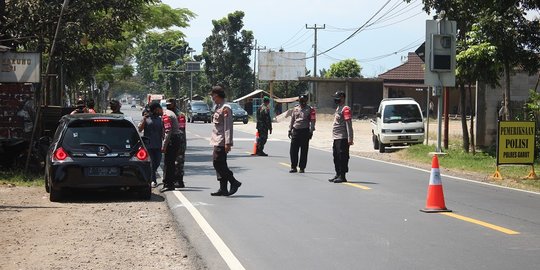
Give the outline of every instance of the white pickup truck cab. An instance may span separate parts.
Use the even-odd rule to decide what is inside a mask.
[[[425,134],[423,116],[419,105],[413,98],[388,98],[381,101],[375,119],[371,120],[373,147],[381,153],[385,152],[386,147],[393,146],[399,146],[417,144],[423,143]]]

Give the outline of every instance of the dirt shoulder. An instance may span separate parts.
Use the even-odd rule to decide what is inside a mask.
[[[0,269],[167,269],[205,269],[202,261],[192,249],[187,241],[178,231],[163,197],[154,193],[151,201],[134,201],[127,194],[115,193],[96,194],[78,197],[67,203],[51,203],[42,187],[14,187],[2,184],[0,178],[0,222],[2,226],[0,236],[0,250],[2,250],[2,263]]]

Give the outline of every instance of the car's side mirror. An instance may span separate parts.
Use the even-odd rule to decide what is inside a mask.
[[[377,118],[380,118],[381,117],[381,113],[379,112],[377,112],[376,115]]]
[[[141,137],[144,144],[146,145],[150,144],[150,139],[147,137],[145,136],[143,136]]]

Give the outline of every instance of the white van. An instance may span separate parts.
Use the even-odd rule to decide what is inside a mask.
[[[393,146],[399,146],[417,144],[423,143],[425,134],[423,116],[419,105],[413,98],[390,98],[382,100],[377,111],[375,120],[371,120],[372,126],[372,132],[373,148],[384,154],[386,147]]]

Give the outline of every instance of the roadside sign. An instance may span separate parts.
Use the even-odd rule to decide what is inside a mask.
[[[24,53],[2,52],[0,54],[0,82],[9,83],[7,82],[20,83],[39,83],[41,78],[40,76],[41,58],[41,53]]]
[[[425,42],[421,44],[415,51],[415,52],[420,59],[425,63]]]
[[[186,65],[186,71],[191,72],[196,72],[201,70],[201,62],[187,62]]]
[[[506,164],[516,164],[531,165],[534,163],[535,153],[536,122],[518,121],[500,121],[498,126],[497,147],[497,165]]]
[[[444,20],[426,20],[426,36],[424,45],[425,49],[424,56],[425,67],[424,74],[424,84],[436,87],[455,87],[456,47],[456,32],[457,26],[456,21]]]

